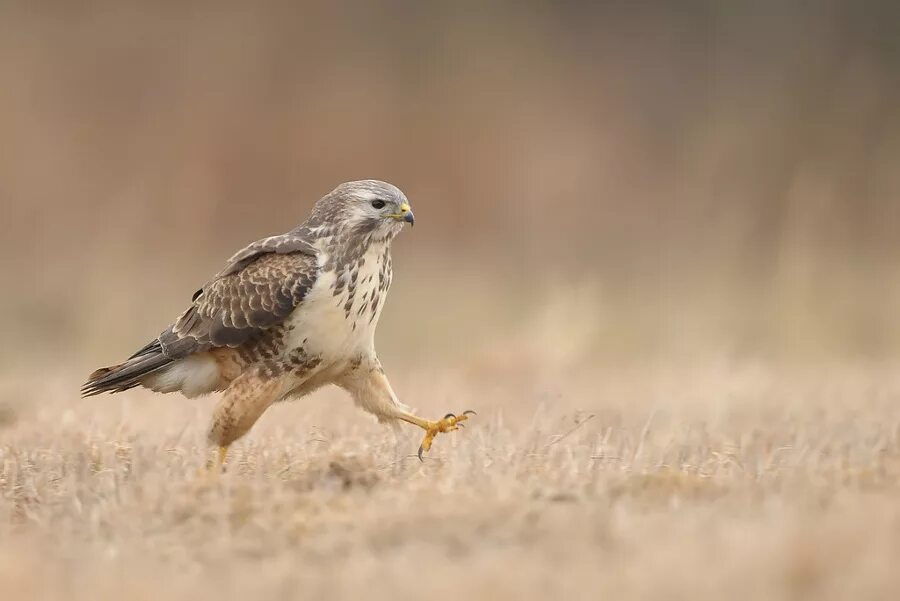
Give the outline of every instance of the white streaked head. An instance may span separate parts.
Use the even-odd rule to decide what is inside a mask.
[[[348,229],[358,234],[381,234],[392,236],[399,232],[405,223],[414,224],[414,216],[409,203],[404,193],[394,185],[378,180],[360,180],[341,184],[317,202],[307,224],[312,227],[322,227],[341,230]]]

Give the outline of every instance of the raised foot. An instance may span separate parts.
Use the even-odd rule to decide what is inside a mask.
[[[418,458],[423,461],[423,453],[428,452],[432,445],[434,438],[440,433],[444,433],[456,430],[465,425],[460,422],[468,420],[470,415],[478,415],[474,410],[467,410],[458,416],[449,412],[443,419],[436,422],[427,422],[426,433],[418,451]]]

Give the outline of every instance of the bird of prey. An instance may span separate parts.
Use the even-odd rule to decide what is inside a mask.
[[[455,430],[475,412],[469,411],[431,421],[417,416],[396,398],[374,349],[374,334],[392,278],[391,242],[406,224],[414,225],[414,216],[406,196],[395,186],[375,179],[343,183],[316,202],[309,219],[289,232],[255,241],[232,256],[221,271],[193,295],[191,306],[161,334],[121,364],[96,370],[81,389],[84,396],[124,391],[140,385],[160,393],[179,391],[190,398],[218,391],[225,391],[215,411],[207,437],[218,449],[218,462],[223,465],[229,445],[248,432],[272,402],[301,397],[324,385],[335,384],[349,392],[358,406],[385,422],[405,421],[426,430],[417,456],[429,450],[436,435]]]

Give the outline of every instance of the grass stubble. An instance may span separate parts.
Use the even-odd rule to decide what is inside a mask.
[[[234,446],[226,473],[214,480],[197,475],[208,455],[202,433],[214,398],[196,401],[138,393],[81,401],[73,397],[74,374],[33,384],[6,380],[0,398],[0,590],[4,599],[287,599],[292,598],[665,599],[895,599],[900,590],[900,380],[892,370],[863,367],[789,371],[758,368],[664,369],[658,366],[535,381],[520,377],[490,384],[455,374],[409,374],[397,383],[426,415],[472,406],[480,411],[465,430],[440,437],[424,463],[416,460],[417,433],[378,426],[335,390],[272,408],[249,436]]]

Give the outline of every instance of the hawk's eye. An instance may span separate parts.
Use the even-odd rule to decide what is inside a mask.
[[[371,206],[376,209],[381,209],[385,207],[386,203],[382,200],[374,200],[371,202]]]

